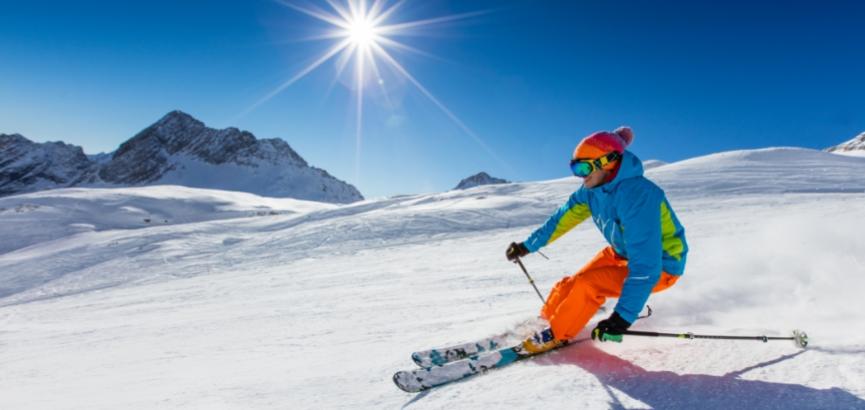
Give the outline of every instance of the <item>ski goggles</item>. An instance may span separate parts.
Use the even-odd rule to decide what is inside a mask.
[[[571,160],[570,167],[575,176],[583,178],[588,177],[593,172],[598,169],[601,169],[608,164],[621,158],[621,154],[614,151],[606,155],[596,159],[590,159],[586,160],[576,159]]]

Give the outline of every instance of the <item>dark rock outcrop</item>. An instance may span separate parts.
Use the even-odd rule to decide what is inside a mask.
[[[506,180],[498,178],[492,177],[485,172],[481,172],[471,176],[460,181],[458,185],[454,188],[461,190],[483,185],[500,184],[507,183],[511,182]]]

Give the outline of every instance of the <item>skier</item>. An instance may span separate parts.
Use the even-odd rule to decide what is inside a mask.
[[[576,336],[610,296],[619,298],[613,313],[607,319],[600,321],[591,333],[591,339],[621,341],[623,333],[636,321],[650,294],[670,288],[683,275],[688,249],[683,228],[669,204],[662,189],[643,176],[643,167],[640,159],[625,149],[634,139],[632,129],[623,126],[612,132],[596,132],[583,139],[575,149],[570,165],[574,175],[583,179],[583,184],[548,220],[522,243],[511,243],[506,252],[507,259],[514,261],[551,243],[590,216],[609,244],[573,276],[564,277],[552,289],[541,311],[541,316],[551,325],[524,342],[522,347],[531,352],[541,352],[551,349]]]

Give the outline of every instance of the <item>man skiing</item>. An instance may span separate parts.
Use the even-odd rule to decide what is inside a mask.
[[[599,322],[592,332],[591,339],[621,341],[623,333],[636,321],[650,294],[672,287],[683,273],[688,249],[683,228],[669,204],[662,189],[644,177],[642,161],[625,148],[633,141],[633,133],[629,127],[621,127],[612,132],[596,132],[583,139],[575,149],[570,164],[574,175],[583,179],[583,185],[539,228],[522,243],[510,243],[505,256],[514,261],[551,243],[590,216],[609,244],[573,276],[563,278],[552,289],[540,314],[551,326],[524,342],[522,347],[531,352],[539,352],[551,349],[576,336],[604,303],[607,297],[619,297],[618,302],[609,318]]]

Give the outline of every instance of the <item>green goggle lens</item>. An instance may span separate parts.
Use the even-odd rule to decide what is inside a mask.
[[[571,169],[574,175],[580,177],[586,177],[591,174],[594,170],[593,164],[589,161],[575,161],[577,160],[571,162]]]

